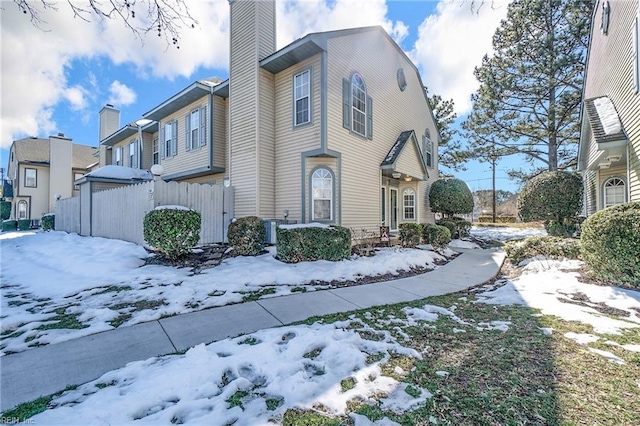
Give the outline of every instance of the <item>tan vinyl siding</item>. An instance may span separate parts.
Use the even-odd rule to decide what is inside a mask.
[[[424,173],[423,169],[420,165],[420,154],[412,140],[409,140],[403,150],[396,163],[396,170],[417,178],[422,178]]]
[[[207,184],[215,184],[219,185],[223,184],[223,180],[225,176],[224,173],[216,173],[218,174],[213,174],[192,178],[186,179],[180,182]]]
[[[591,170],[584,170],[584,198],[585,202],[584,211],[586,215],[590,215],[596,212],[598,208],[597,207],[598,198],[597,171]]]
[[[265,218],[273,218],[275,214],[275,148],[274,139],[275,135],[274,110],[273,106],[275,98],[274,89],[274,76],[269,72],[259,68],[259,85],[260,91],[258,100],[259,116],[259,129],[258,142],[259,146],[258,167],[258,183],[257,188],[259,199],[259,205],[258,216]]]
[[[618,0],[610,0],[610,23],[608,35],[604,35],[598,28],[601,21],[602,8],[600,2],[597,4],[591,42],[585,89],[585,99],[606,95],[613,101],[629,140],[629,148],[628,152],[629,170],[626,176],[629,180],[630,196],[630,201],[640,201],[640,94],[636,93],[633,87],[633,68],[632,53],[633,45],[632,32],[634,20],[638,14],[638,1]],[[595,143],[591,137],[589,149],[589,159],[594,158]],[[598,210],[603,205],[599,199]],[[600,172],[611,173],[605,170]],[[602,190],[598,188],[599,195]]]
[[[328,43],[328,148],[342,153],[342,221],[344,226],[363,226],[374,228],[380,224],[380,164],[402,131],[414,130],[420,142],[425,129],[429,127],[434,145],[434,152],[437,152],[437,131],[429,110],[418,78],[412,66],[380,31],[371,31],[350,36],[330,39]],[[373,100],[373,140],[368,140],[353,134],[343,128],[342,105],[342,80],[350,78],[353,72],[359,72],[365,81],[367,93]],[[395,74],[401,66],[404,70],[407,82],[406,90],[400,91]],[[424,203],[424,185],[419,185],[417,197],[418,206]],[[432,182],[438,175],[437,167],[429,170]]]
[[[227,164],[226,160],[227,154],[227,112],[228,104],[226,99],[214,95],[214,112],[213,121],[214,125],[213,148],[214,150],[213,155],[214,159],[213,166],[226,168]]]
[[[208,156],[210,140],[207,140],[207,145],[191,150],[187,151],[186,146],[185,119],[195,108],[208,107],[208,96],[204,96],[198,100],[160,120],[160,127],[171,121],[176,120],[178,124],[177,131],[177,153],[175,156],[162,158],[162,154],[164,147],[162,139],[159,141],[160,145],[160,164],[164,167],[163,175],[169,175],[208,166]],[[210,123],[208,118],[209,114],[207,111],[207,136]]]
[[[19,178],[19,184],[18,188],[14,188],[14,197],[24,197],[28,202],[28,210],[29,218],[39,219],[45,214],[50,212],[49,209],[50,202],[49,198],[50,178],[50,168],[28,164],[20,163],[18,167]],[[36,187],[25,187],[25,169],[36,169]],[[17,201],[14,201],[14,212],[17,219]],[[30,199],[25,198],[30,196]]]
[[[301,222],[301,201],[302,197],[301,180],[301,152],[320,148],[320,55],[317,55],[279,73],[275,77],[275,158],[276,162],[275,169],[276,202],[275,213],[278,218],[284,210],[289,210],[289,219]],[[311,97],[311,123],[294,127],[293,116],[293,75],[311,68]]]

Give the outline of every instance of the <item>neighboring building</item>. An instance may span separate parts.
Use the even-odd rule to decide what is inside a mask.
[[[7,175],[13,189],[12,208],[11,217],[15,219],[32,219],[39,220],[44,214],[55,211],[56,197],[65,198],[79,195],[79,191],[74,182],[97,165],[97,148],[72,143],[72,140],[61,134],[47,138],[27,138],[14,141],[10,149],[8,170]]]
[[[377,26],[309,34],[276,52],[275,1],[231,0],[230,79],[225,81],[213,78],[197,81],[142,116],[153,122],[141,125],[142,145],[138,139],[138,126],[134,123],[119,127],[119,112],[109,105],[100,112],[101,165],[116,164],[146,169],[155,164],[163,165],[162,179],[206,183],[230,183],[235,189],[235,213],[236,217],[256,215],[266,219],[284,218],[304,223],[315,221],[353,227],[375,229],[383,222],[395,230],[401,222],[433,222],[428,203],[429,184],[438,177],[437,154],[439,135],[417,68],[383,29]]]
[[[590,214],[614,204],[640,200],[640,0],[599,0],[594,11],[585,77],[584,99],[582,113],[582,125],[579,150],[578,169],[583,172],[585,187],[585,213]]]

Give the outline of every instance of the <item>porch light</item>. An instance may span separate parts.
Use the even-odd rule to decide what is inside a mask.
[[[407,182],[411,182],[412,181],[412,177],[411,176],[407,176],[403,179]]]
[[[613,155],[606,158],[607,162],[612,163],[614,163],[620,161],[622,156],[620,155]]]
[[[393,178],[395,179],[399,179],[401,177],[401,173],[397,172],[393,172],[392,175]]]
[[[607,162],[602,162],[598,164],[598,167],[601,169],[606,169],[610,168],[611,164],[611,162]]]

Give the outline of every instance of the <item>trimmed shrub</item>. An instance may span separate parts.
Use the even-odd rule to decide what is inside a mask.
[[[162,253],[169,258],[174,259],[189,254],[199,241],[201,224],[201,214],[193,210],[186,209],[164,208],[158,208],[146,214],[143,223],[143,235],[146,242],[155,249]]]
[[[467,221],[462,220],[462,221],[456,221],[458,237],[460,238],[469,236],[470,234],[470,230],[472,226],[472,223]]]
[[[0,201],[0,220],[5,220],[9,219],[11,211],[11,202],[5,201]]]
[[[262,219],[256,216],[240,217],[234,222],[230,223],[228,230],[228,243],[233,246],[234,254],[245,256],[255,256],[259,254],[264,250],[266,234],[266,230]]]
[[[448,228],[440,225],[428,223],[422,225],[422,239],[425,244],[430,244],[436,249],[444,246],[451,241],[451,234]]]
[[[494,223],[516,223],[517,219],[515,216],[497,216],[496,218],[496,222]],[[477,218],[478,223],[493,223],[493,216],[483,215]]]
[[[323,227],[305,227],[285,229],[278,227],[276,231],[277,247],[277,258],[281,261],[287,263],[296,263],[304,261],[326,260],[333,261],[337,261],[349,258],[351,251],[351,233],[348,228],[337,226],[331,226],[327,228]]]
[[[429,199],[431,210],[437,213],[442,213],[448,217],[451,217],[456,214],[466,214],[472,212],[474,205],[473,196],[470,189],[464,181],[457,179],[439,179],[432,184],[429,193]]]
[[[443,219],[444,220],[440,220],[436,221],[436,224],[442,226],[446,227],[449,230],[451,239],[452,238],[456,238],[457,234],[457,226],[456,222],[451,220]]]
[[[572,259],[578,259],[580,256],[580,241],[572,238],[563,238],[555,236],[536,236],[517,241],[510,241],[505,244],[504,249],[507,256],[513,263],[517,264],[528,258],[532,258],[536,256],[543,256],[555,259],[565,258]]]
[[[41,223],[42,229],[42,230],[46,232],[46,231],[50,231],[55,229],[55,214],[47,214],[42,217]]]
[[[582,257],[596,278],[615,284],[630,284],[636,287],[640,287],[640,201],[613,206],[595,213],[587,218],[582,225],[581,239],[582,243]]]
[[[543,221],[545,228],[550,235],[563,236],[572,236],[576,229],[576,218],[582,206],[583,182],[579,174],[560,171],[554,171],[540,174],[529,181],[518,196],[517,203],[518,212],[522,220],[526,222],[537,221]]]
[[[4,220],[2,223],[2,230],[5,231],[15,231],[17,228],[17,221],[15,220]]]
[[[31,219],[19,219],[17,222],[17,230],[23,231],[24,230],[29,230],[31,227]]]
[[[421,224],[417,223],[400,223],[399,226],[399,239],[401,243],[404,247],[414,247],[420,243],[421,237]]]

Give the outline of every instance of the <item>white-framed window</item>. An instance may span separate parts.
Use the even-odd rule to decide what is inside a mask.
[[[415,193],[414,189],[410,188],[405,188],[403,191],[403,220],[416,220],[415,207],[416,206]]]
[[[85,174],[79,173],[74,173],[74,182],[83,177],[84,175]],[[79,190],[81,186],[74,183],[74,190]]]
[[[116,165],[123,165],[123,147],[116,147],[114,151],[114,159],[113,164]]]
[[[27,202],[23,200],[22,200],[18,202],[18,219],[26,219],[28,218],[27,209]]]
[[[154,138],[152,144],[152,156],[153,164],[159,164],[159,143],[158,138]]]
[[[329,221],[333,220],[333,177],[331,172],[325,168],[317,168],[312,174],[311,182],[312,190],[312,220],[317,221]]]
[[[37,169],[31,168],[25,168],[25,179],[24,186],[27,187],[33,187],[33,188],[37,187]]]
[[[136,161],[136,143],[135,141],[131,141],[128,146],[128,155],[129,163],[128,163],[131,168],[138,168],[138,165]]]
[[[206,144],[206,107],[203,106],[191,111],[185,118],[185,151],[196,149]]]
[[[603,207],[606,208],[617,204],[626,203],[626,186],[625,182],[621,178],[615,177],[611,177],[604,183],[603,188]]]
[[[308,123],[311,121],[310,106],[311,105],[310,101],[311,85],[310,79],[311,73],[309,69],[294,76],[294,125],[300,125]]]
[[[175,156],[177,153],[177,121],[173,120],[164,124],[162,128],[162,135],[161,139],[163,142],[163,150],[162,152],[163,158],[169,158]]]
[[[429,129],[426,129],[423,138],[423,148],[425,164],[429,167],[433,168],[433,142],[432,142]]]
[[[363,136],[367,137],[366,128],[366,90],[364,82],[360,74],[356,73],[352,76],[351,88],[352,106],[352,131]]]

